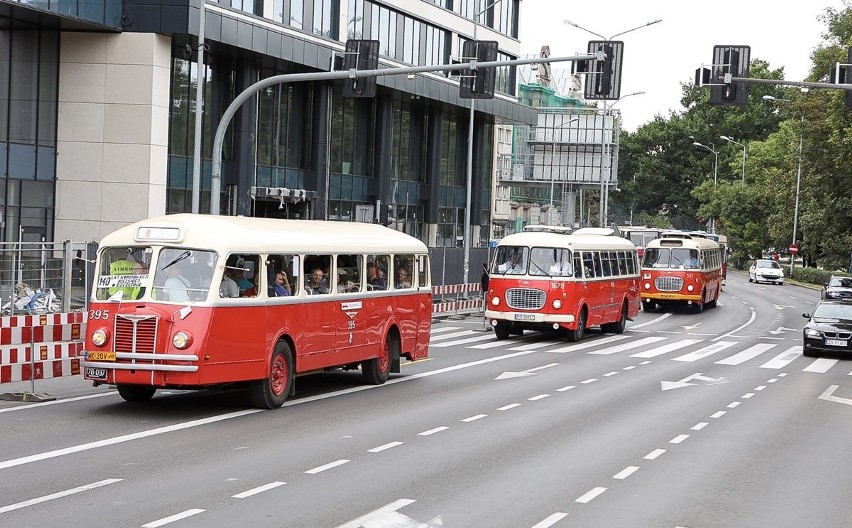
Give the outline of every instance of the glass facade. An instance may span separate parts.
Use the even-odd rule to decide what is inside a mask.
[[[33,8],[70,18],[74,18],[118,29],[122,28],[121,21],[123,13],[123,0],[100,0],[96,1],[82,0],[8,0],[12,3],[18,3],[29,8]]]
[[[273,0],[273,20],[296,29],[325,37],[331,39],[337,39],[339,35],[339,30],[336,16],[339,12],[340,0]],[[262,0],[231,0],[233,7],[240,9],[236,4],[243,3],[249,5],[242,10],[262,16]]]
[[[347,37],[351,39],[371,39],[380,41],[380,55],[413,65],[434,65],[447,64],[449,60],[449,32],[438,27],[394,10],[386,6],[367,0],[349,0]]]

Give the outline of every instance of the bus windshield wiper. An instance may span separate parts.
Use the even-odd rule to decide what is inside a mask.
[[[186,250],[166,265],[161,268],[161,270],[164,270],[177,263],[191,256],[191,251],[187,250]]]

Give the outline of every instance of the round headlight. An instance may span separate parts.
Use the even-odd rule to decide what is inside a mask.
[[[650,283],[645,283],[644,286],[645,289],[647,290],[651,288],[651,287]]]
[[[695,289],[694,288],[693,285],[688,285],[687,288],[688,291],[691,292]]]
[[[184,349],[188,347],[191,343],[191,337],[186,331],[181,331],[176,333],[173,337],[173,344],[176,348],[180,349]]]
[[[99,329],[92,333],[92,341],[95,346],[102,346],[106,343],[108,335],[106,329]]]
[[[552,304],[553,308],[558,310],[559,309],[562,307],[562,303],[560,299],[556,299],[552,301]]]
[[[500,304],[500,300],[499,297],[495,296],[493,296],[491,300],[491,304],[494,306],[498,306]]]

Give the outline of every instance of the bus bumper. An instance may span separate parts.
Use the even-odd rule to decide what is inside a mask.
[[[573,314],[550,314],[519,312],[507,312],[501,311],[485,310],[485,318],[489,320],[496,320],[521,323],[572,323],[576,320]]]
[[[680,301],[689,301],[696,302],[701,301],[701,294],[662,293],[648,293],[642,292],[640,296],[642,301],[652,300],[660,302],[673,301],[679,302]]]

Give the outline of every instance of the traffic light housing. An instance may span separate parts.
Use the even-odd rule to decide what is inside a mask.
[[[492,99],[494,95],[496,76],[496,67],[477,67],[477,70],[461,69],[459,89],[459,97],[466,99]],[[468,64],[474,59],[478,62],[493,62],[497,60],[498,41],[472,41],[468,40],[463,43],[462,55],[461,59],[463,64]]]
[[[587,61],[587,75],[584,90],[584,98],[588,100],[615,100],[620,99],[621,77],[623,58],[623,49],[624,43],[620,41],[588,41],[588,54],[597,54],[601,52],[605,55],[602,60],[595,59]],[[582,67],[578,62],[578,70]]]
[[[839,63],[830,71],[830,84],[852,84],[852,46],[847,51],[847,57],[845,65]],[[852,108],[852,90],[844,89],[845,95],[844,101],[846,108]]]
[[[710,83],[711,85],[710,104],[746,106],[748,99],[748,84],[744,81],[732,81],[731,78],[748,78],[750,74],[750,46],[716,45],[713,51],[713,59]]]
[[[379,48],[380,40],[367,40],[351,39],[346,41],[346,46],[344,58],[344,66],[346,70],[354,69],[360,71],[378,69]],[[343,97],[374,97],[376,93],[377,81],[375,76],[344,79],[343,92]]]

